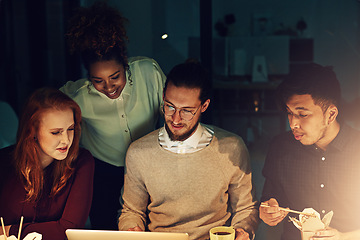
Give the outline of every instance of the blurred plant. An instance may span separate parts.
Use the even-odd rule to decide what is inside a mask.
[[[303,18],[302,18],[297,22],[296,27],[296,28],[300,33],[300,35],[303,35],[304,30],[307,28],[307,24]]]
[[[285,27],[283,23],[280,23],[278,29],[274,31],[274,35],[280,35],[293,36],[297,36],[298,34],[295,29],[294,29],[290,27],[286,26]]]
[[[230,28],[236,21],[234,14],[228,14],[224,16],[223,19],[220,20],[216,22],[215,27],[216,32],[217,30],[218,35],[224,37],[228,36],[230,32]]]

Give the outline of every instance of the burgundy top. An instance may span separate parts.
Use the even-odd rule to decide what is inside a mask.
[[[53,164],[50,164],[45,170],[44,176],[45,182],[43,197],[36,203],[24,202],[26,196],[26,192],[20,180],[11,164],[11,155],[12,147],[8,147],[0,150],[0,216],[4,218],[4,225],[11,225],[10,231],[10,235],[15,235],[17,238],[21,215],[24,216],[23,226],[21,234],[21,239],[31,232],[37,232],[42,234],[42,240],[62,240],[66,239],[65,230],[71,228],[84,228],[86,221],[88,217],[92,201],[93,185],[94,160],[90,152],[84,149],[80,149],[79,155],[74,166],[75,170],[73,174],[67,182],[66,186],[54,197],[49,197],[50,187],[49,181]]]

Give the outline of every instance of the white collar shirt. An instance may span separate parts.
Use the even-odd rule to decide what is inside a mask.
[[[159,142],[162,147],[167,150],[175,153],[182,154],[190,153],[198,151],[204,148],[209,145],[213,137],[214,131],[205,125],[199,124],[195,131],[190,137],[183,141],[172,141],[169,136],[165,128],[166,127],[162,127],[159,132]]]
[[[158,118],[162,101],[162,92],[164,84],[166,78],[156,61],[152,59],[143,57],[129,58],[129,71],[126,71],[126,77],[127,81],[123,90],[117,99],[110,99],[104,94],[96,90],[92,84],[86,79],[82,79],[75,82],[70,81],[60,89],[78,103],[82,112],[82,132],[80,142],[81,146],[89,150],[93,156],[103,161],[115,166],[124,166],[126,152],[130,143],[152,131],[155,130]]]

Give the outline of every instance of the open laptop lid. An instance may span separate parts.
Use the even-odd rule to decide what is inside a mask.
[[[68,240],[145,240],[189,240],[189,237],[187,233],[181,233],[159,232],[144,232],[132,231],[98,230],[90,230],[70,229],[66,229],[66,233]]]

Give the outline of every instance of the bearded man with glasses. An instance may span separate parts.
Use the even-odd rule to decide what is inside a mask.
[[[239,136],[216,127],[199,123],[201,116],[207,109],[210,103],[211,84],[206,70],[198,63],[191,62],[177,65],[169,72],[165,86],[163,96],[164,103],[162,107],[165,123],[163,127],[139,139],[131,144],[128,150],[126,158],[126,170],[122,206],[118,222],[119,230],[139,231],[176,232],[185,232],[189,234],[190,239],[209,239],[209,231],[212,227],[227,225],[236,228],[236,240],[252,239],[259,221],[254,189],[252,185],[251,174],[248,151],[243,141]]]

